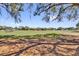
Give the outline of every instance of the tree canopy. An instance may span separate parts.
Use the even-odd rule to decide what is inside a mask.
[[[62,18],[66,18],[70,20],[77,20],[79,17],[79,4],[77,3],[69,3],[71,4],[67,3],[36,3],[38,4],[30,3],[26,4],[28,3],[25,4],[26,3],[22,4],[24,3],[0,3],[0,14],[3,14],[1,12],[1,8],[4,8],[5,9],[8,14],[9,12],[9,15],[15,19],[15,22],[21,22],[21,13],[24,12],[24,6],[25,5],[27,5],[27,10],[25,10],[26,11],[30,10],[29,11],[30,14],[32,11],[34,16],[38,16],[36,15],[40,16],[43,12],[44,16],[42,19],[43,21],[44,19],[47,23],[48,21],[49,23],[50,17],[52,17],[52,21],[56,20],[60,21],[64,19]],[[35,9],[33,12],[32,10],[33,7],[35,7]]]
[[[76,27],[79,28],[79,23],[78,24],[77,22]]]

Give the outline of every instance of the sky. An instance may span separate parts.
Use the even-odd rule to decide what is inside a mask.
[[[48,21],[48,23],[42,20],[43,16],[44,15],[37,16],[33,16],[33,13],[31,16],[31,20],[29,16],[31,14],[27,11],[22,12],[22,17],[21,18],[22,22],[20,23],[15,23],[14,19],[11,17],[10,16],[2,7],[2,15],[0,15],[0,26],[9,26],[13,27],[24,26],[28,26],[34,28],[40,27],[43,28],[51,28],[49,27],[53,28],[64,27],[62,28],[71,27],[76,27],[76,25],[78,22],[78,20],[74,21],[69,21],[69,20],[65,18],[60,22],[55,21],[51,21],[51,18],[49,23]],[[24,8],[26,9],[26,5]]]

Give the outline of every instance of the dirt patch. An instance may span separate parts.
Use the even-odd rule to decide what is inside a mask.
[[[54,40],[31,40],[33,39],[29,40],[18,40],[12,39],[14,40],[10,39],[6,40],[7,39],[0,39],[0,55],[3,56],[14,56],[12,55],[16,56],[20,55],[21,56],[54,56],[54,55],[58,56],[62,55],[63,56],[70,56],[79,55],[79,45],[78,40],[79,42],[79,37],[77,36],[78,37],[72,36],[61,36],[60,38],[62,39]],[[62,41],[63,40],[65,41]]]

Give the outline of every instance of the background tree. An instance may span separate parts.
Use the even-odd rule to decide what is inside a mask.
[[[58,27],[57,30],[63,30],[63,28],[62,27]]]
[[[65,3],[45,3],[31,4],[33,3],[28,4],[16,3],[0,3],[0,12],[2,15],[1,10],[1,8],[3,8],[7,11],[6,12],[10,14],[12,18],[13,17],[15,20],[15,22],[21,22],[21,14],[24,10],[24,5],[27,5],[27,10],[24,11],[29,11],[31,15],[32,11],[34,14],[34,16],[39,15],[41,15],[43,12],[44,16],[45,17],[41,18],[47,22],[49,22],[50,18],[51,17],[52,17],[52,21],[56,20],[60,21],[64,19],[62,18],[66,18],[70,20],[77,20],[77,19],[79,16],[79,11],[78,13],[79,8],[79,4],[77,3],[73,3],[69,4]],[[35,9],[33,12],[32,8],[35,7]],[[26,12],[26,14],[27,14],[27,13]],[[31,16],[30,15],[30,17],[31,17]]]
[[[79,30],[79,23],[77,23],[76,26]]]

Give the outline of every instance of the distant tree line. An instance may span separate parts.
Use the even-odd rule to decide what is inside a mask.
[[[55,28],[43,28],[37,27],[39,28],[33,28],[26,26],[13,27],[5,26],[0,26],[0,30],[10,31],[19,30],[74,30],[79,29],[79,28],[78,24],[79,25],[78,23],[76,28],[72,27],[65,28],[61,27]]]

